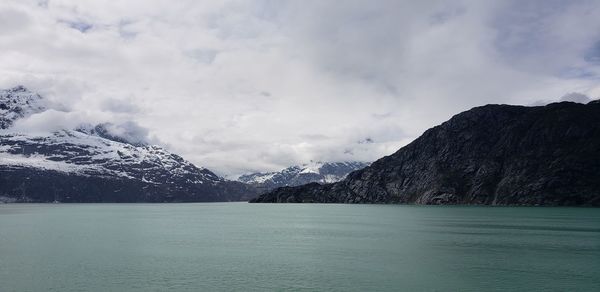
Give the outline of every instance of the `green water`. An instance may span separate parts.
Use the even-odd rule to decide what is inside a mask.
[[[600,209],[568,208],[420,207],[416,206],[213,203],[209,204],[26,204],[0,205],[0,291],[357,291],[600,291]]]

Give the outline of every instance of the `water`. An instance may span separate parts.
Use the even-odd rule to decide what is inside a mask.
[[[209,204],[28,204],[0,205],[0,291],[263,291],[267,290],[312,291],[600,291],[600,209],[568,208],[421,207],[417,206],[213,203]]]

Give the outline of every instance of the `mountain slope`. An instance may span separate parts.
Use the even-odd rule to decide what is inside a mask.
[[[257,173],[249,174],[240,176],[238,181],[249,184],[254,186],[261,190],[271,190],[279,187],[288,186],[297,186],[313,182],[322,183],[330,183],[339,181],[346,177],[348,173],[368,166],[368,163],[360,162],[312,162],[309,164],[305,164],[301,166],[291,166],[279,172]]]
[[[18,90],[13,89],[2,92],[0,96],[6,96],[5,102],[14,106],[0,113],[0,120],[11,122],[6,124],[9,129],[0,132],[0,202],[172,202],[234,201],[247,200],[257,193],[255,189],[245,184],[226,180],[203,168],[199,168],[182,158],[159,147],[140,143],[128,143],[127,139],[107,134],[106,124],[94,127],[89,131],[81,130],[66,130],[55,132],[46,136],[38,136],[10,132],[10,126],[14,121],[27,115],[15,115],[14,108],[25,109],[34,102],[22,96],[42,98],[19,86]],[[17,112],[34,114],[44,108],[34,107],[35,111],[17,110]],[[18,92],[18,98],[12,98],[14,92]]]
[[[253,202],[311,202],[453,204],[516,205],[587,205],[600,206],[600,103],[592,102],[586,105],[566,102],[539,107],[532,107],[501,105],[487,105],[458,114],[448,121],[427,131],[414,141],[391,155],[378,160],[366,168],[352,173],[344,180],[337,183],[324,185],[311,184],[302,186],[281,188],[260,196]]]

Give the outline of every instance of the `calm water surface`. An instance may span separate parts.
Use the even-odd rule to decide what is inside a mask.
[[[572,208],[423,207],[417,206],[352,205],[212,203],[208,204],[26,204],[0,205],[0,291],[263,291],[267,290],[302,291],[600,291],[600,209]]]

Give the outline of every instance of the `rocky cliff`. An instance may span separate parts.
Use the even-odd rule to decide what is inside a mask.
[[[596,101],[587,104],[565,102],[536,107],[501,105],[486,105],[458,114],[445,123],[428,130],[421,136],[395,153],[377,160],[368,167],[351,173],[342,181],[327,185],[311,184],[295,187],[280,188],[256,198],[253,202],[312,202],[335,203],[396,203],[439,204],[524,205],[585,205],[600,206],[600,103]]]

